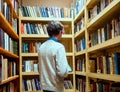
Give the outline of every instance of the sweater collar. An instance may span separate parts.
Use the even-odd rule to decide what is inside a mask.
[[[52,37],[51,37],[47,40],[52,40],[56,42],[58,42],[58,40],[56,38]]]

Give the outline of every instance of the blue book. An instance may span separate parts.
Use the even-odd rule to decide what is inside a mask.
[[[36,89],[39,90],[40,90],[40,86],[39,82],[37,78],[33,79],[35,80]]]
[[[40,7],[40,11],[43,18],[44,16],[44,14],[43,9],[44,8]]]
[[[25,91],[28,91],[27,84],[26,80],[23,80],[23,84],[24,84]]]
[[[99,92],[103,92],[103,83],[102,82],[98,82],[98,88]]]
[[[115,69],[117,75],[120,74],[120,53],[116,53],[118,52],[114,53],[114,57]]]

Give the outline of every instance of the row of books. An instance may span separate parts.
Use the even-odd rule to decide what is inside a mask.
[[[77,77],[76,80],[76,89],[80,92],[86,92],[86,82],[85,78],[79,77]]]
[[[22,72],[38,72],[38,61],[36,60],[23,60],[22,64],[23,62],[22,67],[23,65],[22,69]]]
[[[22,52],[25,53],[34,53],[38,52],[38,50],[42,42],[23,42],[22,45]]]
[[[10,15],[11,17],[10,12],[10,6],[8,6],[6,2],[3,2],[3,0],[0,2],[2,3],[1,7],[1,11],[4,16],[8,21],[10,24]]]
[[[22,84],[23,88],[23,91],[36,91],[41,90],[40,85],[40,83],[38,79],[36,78],[32,78],[34,79],[23,79],[23,86]]]
[[[76,0],[75,9],[75,16],[81,11],[84,6],[84,0]]]
[[[16,19],[12,18],[12,27],[16,33],[17,34],[19,34],[18,29],[18,19]]]
[[[76,52],[81,51],[86,49],[86,42],[85,38],[83,38],[81,39],[76,41],[75,44],[75,50]]]
[[[75,68],[76,66],[76,71],[86,72],[85,71],[86,69],[85,64],[86,66],[85,58],[80,58],[76,59],[76,64]]]
[[[6,4],[8,3],[4,2],[2,1],[4,0],[0,0],[0,10],[1,12],[10,24],[10,26],[11,24],[16,33],[18,33],[18,22],[17,21],[19,20],[12,18],[12,22],[10,16],[11,16],[10,11],[10,6]],[[12,0],[14,3],[18,1],[15,0]],[[18,9],[17,7],[16,9]],[[16,5],[15,6],[16,8]]]
[[[11,38],[7,33],[0,28],[0,47],[2,47],[2,48],[15,54],[18,55],[18,43]],[[14,49],[13,50],[13,48],[14,48]]]
[[[22,16],[31,17],[39,17],[54,18],[70,18],[72,15],[71,9],[66,7],[63,8],[59,7],[46,7],[32,6],[21,6],[20,11],[21,9]]]
[[[0,0],[0,12],[2,12],[3,13],[7,6],[8,7],[7,5],[6,7],[7,3],[3,0]],[[19,8],[18,3],[16,0],[12,0],[12,5],[16,13],[18,14],[18,6]],[[7,12],[6,11],[6,13],[7,13]]]
[[[89,63],[90,63],[90,67],[88,68],[90,68],[90,72],[97,73],[110,74],[114,74],[119,75],[120,73],[120,53],[119,53],[115,52],[117,53],[112,53],[110,57],[110,55],[108,56],[109,55],[105,56],[106,55],[99,56],[95,58],[90,58]]]
[[[85,24],[85,20],[84,16],[77,22],[78,23],[74,25],[74,32],[75,34],[80,31],[80,30],[84,28]]]
[[[33,42],[29,41],[24,41],[22,44],[22,52],[25,53],[36,53],[43,42],[44,41],[37,42],[39,41],[31,41]],[[72,51],[71,47],[69,47],[67,46],[73,44],[71,43],[67,40],[66,41],[62,41],[60,42],[64,45],[67,52],[71,52]]]
[[[67,89],[72,89],[73,87],[71,80],[64,80],[64,88]]]
[[[92,8],[89,9],[88,14],[90,20],[97,16],[100,12],[108,6],[113,0],[98,0],[100,1],[96,4],[98,5],[96,5]]]
[[[110,82],[101,80],[95,80],[97,81],[91,80],[90,81],[90,91],[93,92],[120,92],[120,83],[115,82],[117,83],[114,82]]]
[[[47,34],[47,24],[43,24],[39,23],[40,24],[27,23],[21,23],[21,34]]]
[[[11,82],[3,86],[1,84],[0,88],[0,92],[14,92],[15,85],[13,85],[15,84]]]
[[[120,16],[118,17],[113,19],[103,27],[98,29],[98,30],[95,31],[91,33],[89,39],[90,37],[90,43],[91,41],[90,46],[95,46],[93,45],[99,44],[103,42],[118,36],[120,35]]]
[[[7,79],[12,76],[16,75],[16,70],[17,72],[16,68],[17,70],[16,66],[16,62],[15,61],[11,61],[6,58],[3,57],[3,55],[0,55],[0,82],[2,82],[2,81]]]
[[[19,6],[19,2],[16,0],[12,0],[12,5],[16,13],[18,14],[19,10],[18,12]]]

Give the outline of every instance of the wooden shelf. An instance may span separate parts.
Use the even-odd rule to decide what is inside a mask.
[[[37,57],[38,55],[38,53],[21,53],[21,56],[24,57]],[[73,56],[73,53],[66,53],[67,56]]]
[[[38,53],[21,53],[21,56],[24,57],[37,57],[38,55]]]
[[[75,71],[75,74],[78,75],[86,76],[86,72]]]
[[[118,10],[120,7],[120,0],[115,0],[113,1],[103,10],[94,18],[87,24],[87,29],[90,30],[96,29],[96,28],[100,26],[100,25],[104,25],[104,23],[110,19],[117,10],[118,12]],[[109,17],[108,18],[108,16],[109,16]],[[99,25],[99,26],[98,26],[98,25]]]
[[[106,49],[111,47],[116,46],[119,44],[120,44],[120,36],[119,36],[117,37],[116,37],[112,39],[106,41],[100,44],[98,44],[89,48],[88,47],[88,52],[94,52],[94,51]]]
[[[39,75],[39,72],[22,72],[22,75],[26,76],[24,75],[30,76],[28,75],[34,76],[35,75]]]
[[[21,37],[25,39],[27,38],[30,39],[31,38],[33,39],[40,38],[38,39],[42,38],[46,38],[46,40],[49,36],[46,34],[22,34]],[[74,36],[70,34],[64,34],[62,37],[62,39],[67,38],[72,38]]]
[[[80,32],[75,33],[74,38],[77,39],[80,37],[84,37],[82,36],[85,35],[85,26],[84,28],[79,31]]]
[[[38,21],[42,22],[40,21],[46,22],[50,22],[48,21],[55,20],[65,22],[70,22],[74,19],[70,18],[49,18],[37,17],[21,17],[21,19],[20,17],[21,21],[26,21],[30,22],[33,21],[34,22],[35,21],[40,22]]]
[[[22,91],[25,92],[44,92],[41,90],[37,90],[39,91]]]
[[[0,83],[0,85],[2,85],[11,81],[15,80],[19,78],[19,75],[14,75],[16,76],[9,77],[8,79],[4,80]]]
[[[86,3],[87,8],[93,8],[93,6],[97,4],[100,0],[88,0]]]
[[[73,70],[72,72],[69,72],[68,75],[69,75],[73,74]]]
[[[1,12],[0,13],[0,27],[12,38],[16,40],[20,39],[19,38],[19,37],[12,27],[5,18]]]
[[[75,56],[77,56],[85,54],[87,51],[88,50],[81,50],[83,51],[75,52]]]
[[[88,75],[88,77],[96,78],[101,79],[112,81],[120,82],[120,75],[117,75],[113,74],[115,75],[105,74],[92,73],[91,73],[86,74]]]
[[[27,39],[32,38],[32,39],[39,38],[48,38],[48,35],[46,34],[21,34],[21,38],[25,38],[23,39],[29,38]]]
[[[6,50],[0,47],[0,54],[7,56],[7,57],[19,59],[19,56],[14,54],[13,53]]]
[[[65,89],[65,91],[63,92],[74,92],[74,89]]]
[[[68,53],[67,51],[66,56],[73,56],[75,54],[73,52],[69,53],[71,52]]]

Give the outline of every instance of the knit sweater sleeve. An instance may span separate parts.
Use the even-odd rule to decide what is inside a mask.
[[[62,46],[57,50],[56,57],[56,65],[57,75],[60,77],[66,77],[68,75],[68,71],[69,65],[67,61],[66,54],[64,46]]]

